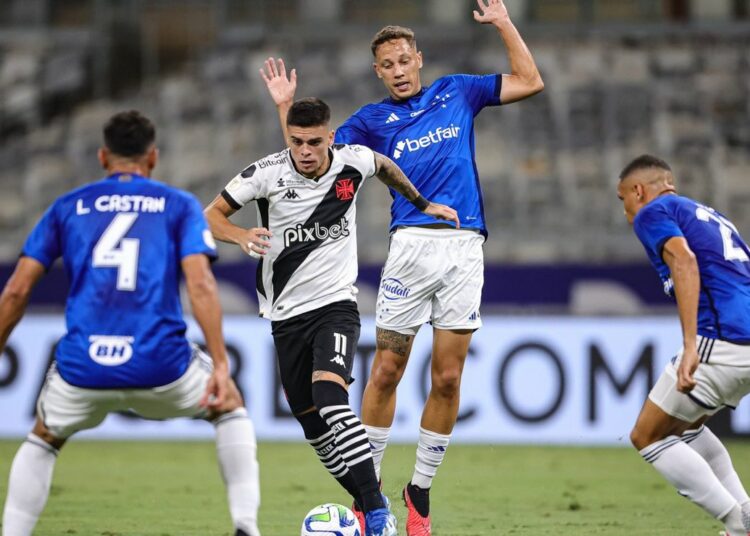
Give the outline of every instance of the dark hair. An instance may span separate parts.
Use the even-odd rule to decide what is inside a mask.
[[[312,127],[326,125],[330,122],[331,113],[328,105],[318,98],[311,97],[296,100],[288,111],[286,124],[289,126]]]
[[[622,171],[619,177],[621,181],[634,172],[641,169],[656,168],[671,172],[672,171],[669,165],[663,160],[652,155],[644,154],[632,160]]]
[[[384,27],[376,33],[371,42],[371,50],[374,57],[378,47],[384,43],[392,40],[405,39],[410,47],[416,47],[416,41],[414,32],[410,28],[399,26],[389,25]]]
[[[155,127],[149,119],[136,110],[131,110],[115,114],[108,120],[103,129],[104,145],[114,154],[124,157],[144,156],[155,140]]]

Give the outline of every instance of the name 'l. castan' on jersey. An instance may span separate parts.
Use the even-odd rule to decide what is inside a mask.
[[[155,197],[140,195],[102,195],[95,199],[92,206],[97,212],[132,212],[155,213],[162,213],[165,211],[166,203],[165,197]],[[76,203],[76,215],[84,215],[91,213],[91,208],[84,199],[78,199]]]

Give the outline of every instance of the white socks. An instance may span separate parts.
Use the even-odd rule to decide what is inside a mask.
[[[220,417],[213,422],[215,427],[217,454],[222,476],[226,485],[230,512],[235,528],[241,529],[250,536],[260,536],[257,524],[257,514],[260,501],[259,468],[256,456],[257,448],[253,424],[248,417],[246,408],[239,408]]]
[[[389,438],[391,428],[387,426],[387,428],[364,425],[365,430],[368,436],[377,479],[380,481],[381,477],[381,464]]]
[[[641,456],[658,471],[677,489],[679,493],[698,505],[712,516],[723,521],[731,534],[742,533],[743,529],[739,505],[736,500],[722,484],[702,456],[686,444],[678,437],[673,435],[652,444],[640,451]]]
[[[716,437],[710,429],[702,425],[699,429],[686,432],[681,436],[682,440],[705,459],[721,483],[731,494],[740,505],[747,503],[750,499],[741,482],[733,466],[730,456],[722,442]]]
[[[58,451],[34,434],[29,434],[17,452],[11,467],[7,495],[3,517],[3,536],[30,536],[45,505],[48,497],[55,463]]]
[[[445,455],[450,439],[450,435],[445,435],[430,431],[420,427],[420,434],[417,448],[415,470],[411,482],[414,485],[426,490],[431,487],[431,483]]]

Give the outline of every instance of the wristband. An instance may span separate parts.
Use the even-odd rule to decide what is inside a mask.
[[[418,197],[413,200],[409,201],[421,212],[424,212],[429,205],[431,203],[420,194]]]

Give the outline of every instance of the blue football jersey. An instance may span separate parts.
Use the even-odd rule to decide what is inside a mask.
[[[486,233],[482,196],[475,159],[474,118],[484,106],[500,105],[501,75],[451,75],[439,79],[409,99],[398,101],[388,98],[378,103],[365,105],[336,130],[336,141],[340,143],[361,144],[389,157],[401,168],[424,197],[431,201],[445,204],[457,210],[462,227],[478,229]],[[403,197],[391,189],[393,200],[391,208],[391,227],[445,223],[422,213]]]
[[[673,287],[669,268],[663,260],[661,254],[665,242],[672,237],[684,237],[696,257],[700,273],[701,283],[698,317],[698,333],[703,336],[741,343],[750,342],[750,250],[739,234],[735,226],[722,214],[691,199],[675,195],[662,195],[641,209],[634,220],[634,230],[645,248],[652,264],[659,274],[666,292],[673,296]]]
[[[66,332],[56,348],[57,368],[62,377],[72,385],[88,388],[143,388],[163,385],[178,379],[188,367],[192,350],[184,334],[186,329],[179,298],[180,260],[188,255],[204,254],[213,259],[216,255],[215,246],[198,200],[192,195],[158,182],[132,174],[116,174],[65,194],[54,202],[30,234],[21,254],[36,259],[48,269],[57,257],[62,257],[70,285],[66,308]]]

